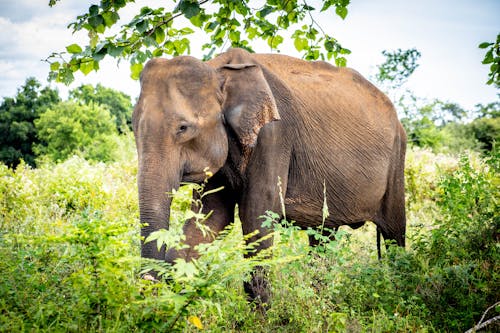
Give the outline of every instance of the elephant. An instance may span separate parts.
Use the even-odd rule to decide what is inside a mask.
[[[244,235],[259,231],[247,241],[252,242],[271,232],[261,225],[265,211],[281,212],[284,205],[287,218],[303,228],[323,226],[335,229],[342,225],[358,227],[367,221],[373,221],[384,238],[404,248],[406,223],[405,213],[404,170],[406,135],[389,98],[355,70],[343,67],[337,67],[322,61],[308,61],[280,54],[256,54],[235,47],[206,62],[190,56],[180,56],[169,59],[155,58],[148,61],[140,76],[141,91],[133,113],[133,127],[138,155],[138,191],[142,240],[156,230],[169,228],[171,196],[167,195],[184,182],[206,182],[206,190],[224,187],[221,191],[203,197],[203,211],[212,213],[206,223],[214,234],[203,235],[193,221],[187,221],[183,228],[188,247],[181,250],[158,249],[152,242],[141,242],[141,256],[173,262],[177,257],[189,260],[198,256],[194,246],[203,242],[210,242],[216,234],[234,220],[236,204]],[[269,299],[266,281],[254,273],[252,280],[244,285],[250,299],[266,303]],[[325,192],[330,216],[321,221]],[[259,244],[257,252],[273,244],[269,238]]]

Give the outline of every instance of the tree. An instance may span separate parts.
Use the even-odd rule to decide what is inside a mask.
[[[35,123],[41,143],[35,147],[35,151],[40,155],[45,154],[55,161],[61,161],[75,154],[81,155],[89,160],[102,161],[108,161],[113,159],[113,153],[116,148],[116,142],[113,138],[117,133],[115,125],[115,120],[111,115],[108,109],[97,104],[81,105],[71,101],[65,101],[57,104],[45,111]]]
[[[14,168],[23,160],[31,166],[35,166],[35,155],[33,151],[33,146],[39,143],[34,125],[34,122],[44,110],[61,100],[57,91],[48,87],[41,89],[41,84],[33,77],[27,79],[24,85],[18,89],[16,97],[8,97],[4,99],[0,106],[0,160],[10,167]]]
[[[111,114],[115,119],[117,130],[122,134],[127,128],[131,130],[131,118],[133,105],[129,96],[122,92],[109,88],[107,88],[98,83],[94,88],[92,85],[86,84],[74,89],[69,92],[69,98],[87,105],[92,103],[100,105],[108,108]]]
[[[481,148],[486,152],[491,152],[494,148],[496,143],[500,142],[500,102],[495,102],[484,105],[480,104],[476,105],[476,114],[479,114],[478,118],[471,122],[469,126],[476,140],[481,144]]]
[[[391,90],[399,88],[403,85],[419,66],[417,62],[421,55],[421,54],[416,48],[405,50],[399,49],[393,52],[385,50],[381,52],[386,58],[385,62],[377,66],[378,72],[375,77],[378,82],[387,84]]]
[[[130,59],[132,78],[137,79],[147,59],[166,54],[176,56],[190,52],[190,38],[196,30],[208,35],[209,41],[202,46],[207,51],[206,58],[210,58],[215,52],[229,46],[251,49],[250,41],[261,40],[267,42],[270,48],[275,49],[285,42],[284,31],[294,31],[288,40],[293,41],[294,47],[308,59],[334,59],[337,65],[342,66],[347,62],[343,55],[351,53],[339,44],[337,40],[323,31],[314,18],[316,13],[332,10],[343,19],[347,16],[350,0],[324,0],[319,3],[321,8],[314,8],[305,1],[289,0],[266,0],[260,3],[262,7],[256,8],[250,6],[251,1],[217,0],[179,0],[174,8],[175,1],[166,1],[170,8],[157,8],[143,7],[130,23],[122,24],[119,34],[113,34],[111,28],[118,24],[121,10],[134,0],[102,0],[99,5],[91,5],[87,13],[77,16],[77,20],[68,26],[75,31],[87,31],[89,38],[88,45],[72,44],[66,47],[67,54],[63,52],[54,53],[45,60],[50,63],[51,71],[49,77],[60,82],[69,83],[74,79],[73,73],[79,71],[86,75],[93,70],[98,70],[100,61],[106,56]],[[181,27],[179,18],[185,18],[191,26]],[[58,0],[50,0],[49,5],[54,6]]]

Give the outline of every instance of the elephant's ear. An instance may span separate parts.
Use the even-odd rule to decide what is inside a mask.
[[[253,64],[226,64],[220,69],[223,80],[222,90],[224,98],[223,107],[223,111],[227,122],[235,132],[244,148],[251,148],[255,146],[260,129],[268,123],[280,119],[275,100],[271,90],[260,67]]]

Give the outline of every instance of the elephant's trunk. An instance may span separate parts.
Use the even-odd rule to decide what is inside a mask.
[[[169,163],[163,158],[150,158],[142,156],[139,160],[138,186],[139,194],[139,203],[142,241],[141,244],[141,256],[145,258],[149,258],[165,260],[165,246],[158,249],[156,241],[144,242],[151,233],[163,229],[169,229],[169,224],[171,197],[170,193],[179,187],[180,177],[179,167],[173,163]],[[169,156],[171,161],[177,160]]]

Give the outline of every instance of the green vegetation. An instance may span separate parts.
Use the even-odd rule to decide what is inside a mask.
[[[355,231],[346,227],[327,237],[315,230],[300,231],[292,221],[280,220],[278,214],[268,211],[262,222],[274,231],[274,247],[253,257],[244,258],[257,244],[245,244],[238,219],[218,236],[217,241],[197,247],[202,257],[189,263],[179,259],[174,265],[140,258],[140,247],[136,180],[137,166],[133,137],[129,129],[132,103],[127,95],[101,86],[84,85],[70,92],[68,101],[62,101],[57,92],[29,78],[14,98],[4,98],[0,108],[0,172],[0,332],[196,332],[201,330],[219,332],[457,332],[473,327],[489,307],[486,318],[500,317],[499,217],[500,155],[496,144],[500,136],[499,101],[467,110],[451,102],[422,100],[401,88],[415,70],[420,53],[413,49],[384,52],[386,59],[375,78],[395,101],[410,142],[406,163],[406,179],[408,228],[406,249],[388,246],[381,261],[377,260],[374,225],[370,223]],[[204,47],[210,56],[225,43],[250,49],[250,41],[261,38],[274,48],[289,40],[308,59],[334,59],[337,65],[345,65],[344,55],[349,53],[332,37],[324,34],[313,18],[314,9],[304,2],[266,0],[258,10],[249,7],[247,2],[217,1],[210,9],[203,6],[207,1],[179,1],[173,10],[144,8],[116,35],[106,35],[119,19],[119,13],[131,0],[100,1],[69,26],[76,31],[87,30],[89,38],[88,46],[70,45],[65,49],[70,55],[54,54],[46,60],[51,63],[51,79],[69,83],[77,70],[85,74],[97,69],[104,56],[130,59],[133,78],[137,78],[146,59],[162,55],[177,55],[189,52],[192,28],[173,26],[175,18],[185,16],[193,27],[206,33],[211,39]],[[181,227],[186,218],[195,218],[202,229],[204,218],[192,200],[192,190],[203,194],[204,184],[184,186],[176,192],[171,214],[171,229],[155,233],[148,240],[171,247],[183,247]],[[272,290],[272,301],[265,315],[247,302],[242,285],[255,267],[265,266]],[[490,66],[490,84],[498,84],[498,42],[480,44],[486,51],[484,63]],[[335,9],[337,16],[346,18],[349,0],[323,1],[321,10]],[[151,268],[160,273],[160,282],[142,278]],[[307,235],[314,235],[320,242],[318,247],[309,248]],[[284,30],[294,31],[289,39],[282,36]],[[498,331],[498,322],[485,328]]]
[[[101,60],[107,56],[130,61],[131,78],[138,79],[144,63],[151,58],[166,55],[174,56],[191,53],[191,40],[196,32],[203,34],[206,42],[201,48],[206,51],[205,56],[209,58],[229,47],[239,47],[252,50],[252,43],[259,41],[266,42],[271,49],[276,49],[284,44],[289,43],[308,60],[333,59],[338,66],[345,66],[346,62],[345,55],[351,52],[347,49],[343,48],[335,38],[324,31],[314,18],[321,12],[330,11],[340,18],[345,19],[348,14],[348,6],[351,0],[327,0],[312,4],[305,2],[268,0],[257,3],[246,1],[195,1],[189,0],[167,1],[159,8],[143,7],[130,22],[120,21],[120,12],[134,0],[123,0],[115,1],[105,0],[93,5],[68,26],[74,32],[83,31],[90,37],[83,46],[76,43],[66,46],[66,52],[54,52],[46,60],[50,65],[50,78],[59,82],[69,83],[74,80],[74,73],[79,71],[85,75],[94,70],[98,71]],[[56,5],[57,0],[50,0],[50,6]]]
[[[33,78],[28,78],[24,86],[18,89],[16,96],[12,98],[8,97],[4,98],[0,106],[0,147],[0,160],[9,166],[14,167],[18,165],[21,159],[30,165],[35,166],[35,156],[33,147],[40,142],[36,134],[36,130],[34,127],[34,120],[50,106],[60,101],[58,92],[48,87],[41,89],[41,84]]]
[[[121,133],[127,132],[127,131],[132,129],[131,124],[131,111],[133,107],[130,96],[123,93],[103,86],[98,83],[95,87],[88,85],[83,85],[70,91],[70,99],[74,100],[84,105],[88,105],[92,103],[100,105],[102,107],[106,107],[114,118],[117,130]]]
[[[1,145],[0,187],[0,331],[13,332],[33,331],[146,332],[156,331],[271,332],[457,332],[473,327],[489,307],[486,319],[500,316],[499,299],[499,217],[500,155],[498,151],[500,103],[495,102],[466,111],[455,103],[421,100],[408,91],[398,91],[417,66],[418,51],[385,52],[388,61],[381,66],[378,78],[393,93],[411,144],[406,161],[406,178],[408,230],[406,250],[391,246],[386,250],[381,261],[377,260],[374,224],[370,223],[354,231],[345,226],[329,238],[314,230],[300,231],[292,221],[279,221],[276,213],[268,212],[262,222],[274,231],[274,248],[250,258],[244,258],[257,244],[245,244],[238,219],[220,235],[214,243],[199,246],[200,259],[190,262],[179,260],[173,265],[141,259],[136,181],[137,165],[133,136],[129,129],[131,102],[127,95],[101,86],[82,86],[70,92],[69,100],[61,101],[57,92],[29,78],[15,98],[5,98],[0,108],[0,127],[9,131]],[[191,191],[204,195],[203,184],[182,187],[175,195],[171,216],[171,229],[155,233],[148,240],[171,247],[183,247],[182,223],[189,218],[195,218],[202,229],[205,216],[199,213],[199,202],[192,202]],[[242,285],[256,266],[265,266],[271,285],[272,301],[265,316],[247,302]],[[141,278],[150,268],[160,273],[161,282]],[[311,233],[321,242],[312,250],[306,241]],[[497,330],[499,324],[490,324],[486,329]]]
[[[442,101],[435,99],[430,101],[418,97],[411,91],[404,88],[405,83],[419,65],[418,60],[421,54],[415,49],[403,50],[399,49],[392,52],[386,51],[382,52],[386,59],[383,63],[377,66],[378,70],[373,79],[390,97],[394,102],[411,145],[431,149],[435,152],[445,152],[457,154],[469,150],[479,150],[485,153],[491,152],[494,148],[495,144],[500,141],[500,102],[496,101],[485,105],[477,104],[473,110],[465,110],[455,103]]]
[[[41,155],[46,155],[55,161],[58,161],[66,159],[76,152],[81,152],[83,156],[90,160],[108,161],[113,159],[111,155],[116,149],[116,143],[112,137],[117,135],[115,121],[107,109],[92,103],[89,105],[79,105],[73,102],[64,102],[58,104],[44,112],[39,119],[35,120],[35,126],[37,130],[38,136],[47,145],[40,145],[34,148]]]
[[[98,85],[94,87],[90,85],[83,85],[70,91],[68,101],[62,101],[57,91],[49,87],[41,88],[41,83],[29,77],[14,98],[6,97],[0,105],[0,131],[5,134],[0,137],[0,160],[10,167],[15,168],[22,160],[30,166],[34,166],[43,160],[62,161],[74,155],[80,155],[89,160],[106,162],[116,160],[123,145],[127,145],[131,129],[131,115],[133,106],[130,97],[121,92]]]
[[[23,162],[14,170],[0,165],[0,331],[99,331],[122,332],[177,331],[256,332],[355,332],[462,331],[473,326],[488,307],[498,301],[499,265],[500,260],[498,242],[500,220],[498,215],[500,156],[496,151],[485,159],[473,153],[456,158],[416,148],[409,151],[407,160],[408,244],[406,251],[391,246],[380,262],[376,258],[374,225],[370,224],[355,231],[343,227],[333,239],[321,238],[320,246],[312,250],[308,247],[306,232],[297,230],[292,221],[277,221],[277,215],[270,213],[264,221],[275,230],[275,246],[270,257],[263,255],[245,260],[242,254],[253,249],[253,245],[245,246],[237,221],[212,244],[199,247],[204,256],[193,262],[178,261],[172,268],[158,262],[141,262],[139,255],[139,232],[135,177],[136,159],[131,145],[122,154],[120,161],[106,164],[92,164],[77,156],[58,164],[46,163],[33,170]],[[266,315],[258,314],[246,300],[241,283],[256,264],[268,267],[274,299]],[[177,192],[171,229],[155,236],[165,244],[180,246],[180,225],[187,216],[203,217],[189,212],[191,186]],[[162,272],[165,283],[156,283],[141,279],[141,271],[152,267]],[[496,309],[489,316],[499,315]],[[202,192],[202,186],[193,188]]]
[[[500,34],[497,34],[495,42],[484,42],[479,45],[479,48],[487,50],[484,57],[482,63],[490,66],[490,71],[488,75],[489,77],[487,84],[497,86],[495,87],[500,87]]]

